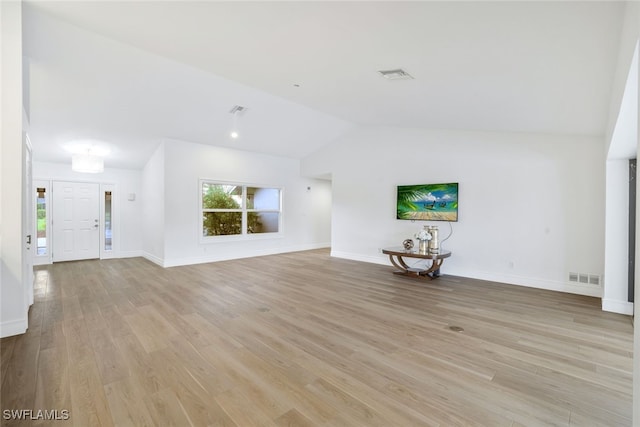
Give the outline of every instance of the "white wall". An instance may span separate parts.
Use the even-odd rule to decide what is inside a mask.
[[[628,231],[629,211],[629,161],[624,159],[606,161],[606,180],[607,184],[606,201],[605,273],[602,306],[603,310],[626,314],[633,314],[633,304],[627,302],[628,276],[628,241],[629,235]]]
[[[50,181],[56,180],[94,182],[115,185],[118,211],[114,213],[114,257],[143,256],[159,265],[171,266],[246,257],[329,246],[331,229],[331,182],[300,177],[298,160],[184,142],[168,141],[161,144],[141,171],[107,168],[103,174],[81,174],[72,172],[69,164],[34,162],[34,179]],[[198,197],[198,182],[200,178],[283,187],[283,231],[281,236],[274,238],[265,235],[249,241],[202,243],[199,238],[200,233]],[[136,194],[136,201],[127,200],[130,193]]]
[[[331,234],[332,198],[332,185],[331,181],[320,179],[312,183],[307,187],[306,192],[310,193],[311,204],[307,214],[312,222],[312,226],[304,230],[308,233],[312,233],[307,237],[314,241],[327,242],[326,247],[330,246]]]
[[[165,163],[165,154],[164,144],[161,144],[151,157],[145,166],[142,175],[142,190],[141,199],[143,206],[143,220],[142,224],[143,236],[143,253],[146,258],[160,265],[163,264],[165,250],[164,233],[165,223],[164,219],[165,215],[165,175],[164,171]]]
[[[608,152],[609,148],[621,108],[623,104],[623,100],[625,89],[627,85],[627,79],[634,53],[634,50],[640,36],[640,3],[633,1],[627,1],[625,5],[624,21],[621,33],[618,56],[613,83],[608,125],[606,136],[607,145],[606,150]]]
[[[23,160],[22,53],[21,1],[0,1],[0,50],[1,54],[0,67],[0,133],[1,137],[0,168],[0,338],[26,332],[28,307],[27,296],[23,279],[23,257],[22,250],[26,234],[22,224],[23,176]]]
[[[442,131],[371,127],[358,130],[317,153],[302,160],[302,173],[308,177],[332,172],[333,196],[332,225],[332,254],[339,257],[388,264],[387,257],[379,253],[381,247],[400,245],[405,238],[411,237],[424,224],[395,220],[396,185],[459,182],[459,222],[453,224],[454,234],[443,246],[454,254],[443,264],[443,273],[597,296],[601,296],[601,286],[568,283],[568,272],[576,272],[602,276],[604,267],[604,164],[603,141],[599,139],[526,134]],[[450,232],[447,223],[432,223],[440,226],[441,240]]]
[[[627,53],[632,59],[625,82],[624,90],[611,138],[608,142],[607,152],[606,199],[606,240],[604,296],[602,303],[603,310],[627,314],[633,314],[633,303],[628,302],[628,271],[627,267],[629,231],[628,224],[628,160],[636,157],[638,146],[638,51],[637,42],[633,50]]]
[[[619,122],[619,116],[627,104],[624,100],[625,90],[628,86],[628,77],[635,80],[631,83],[637,88],[640,75],[628,76],[634,56],[634,52],[640,36],[640,3],[629,1],[625,5],[624,21],[621,33],[617,64],[612,89],[612,93],[606,143],[606,152],[610,152],[610,145],[614,143],[613,136],[616,132],[616,126]],[[634,358],[633,405],[633,426],[640,426],[640,328],[635,327],[634,332]],[[640,239],[636,238],[635,279],[635,296],[636,302],[640,293]],[[640,113],[637,109],[640,93],[635,93],[635,99],[630,101],[636,105],[636,112],[635,122],[630,125],[635,127],[636,135],[631,135],[635,138],[636,144],[635,155],[630,157],[637,157],[638,151],[638,123],[640,119]],[[621,295],[621,289],[609,290],[609,279],[605,283],[606,298],[609,294]],[[640,315],[640,304],[633,303],[634,316],[637,320]],[[611,192],[616,183],[607,181],[606,186],[607,193]],[[636,216],[636,230],[640,230],[640,215]],[[640,213],[640,197],[636,197],[637,205],[636,210]],[[614,288],[621,287],[614,282]],[[607,257],[611,256],[607,252]],[[608,308],[603,304],[603,308]]]
[[[633,58],[625,81],[624,92],[613,131],[607,149],[606,200],[606,240],[604,292],[602,304],[603,310],[615,312],[629,315],[633,313],[633,303],[628,302],[628,245],[629,237],[628,216],[629,202],[628,187],[628,160],[636,157],[636,153],[638,149],[638,59],[637,44],[634,49],[627,53]]]
[[[33,162],[34,180],[93,182],[116,185],[113,195],[114,204],[113,221],[113,257],[122,257],[142,256],[142,241],[143,237],[142,228],[143,223],[142,212],[142,172],[135,170],[105,168],[104,173],[96,174],[91,174],[72,172],[70,164],[39,162]],[[136,195],[134,201],[129,201],[128,196],[132,193]]]
[[[329,245],[330,205],[318,206],[327,202],[326,191],[327,183],[300,177],[298,160],[184,142],[166,141],[164,145],[165,155],[165,251],[163,265],[168,266],[181,265],[325,247]],[[283,187],[283,224],[281,237],[260,236],[255,239],[241,241],[224,239],[214,243],[204,243],[200,241],[201,231],[199,197],[199,178],[278,187]]]

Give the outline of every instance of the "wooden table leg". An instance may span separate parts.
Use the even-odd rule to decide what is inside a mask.
[[[439,276],[439,270],[443,262],[443,259],[431,259],[432,262],[430,267],[426,269],[421,270],[417,269],[413,269],[406,264],[401,256],[389,254],[390,261],[399,271],[394,273],[399,274],[431,280]]]
[[[408,273],[409,267],[403,260],[401,256],[396,256],[397,260],[395,258],[394,260],[394,255],[389,255],[390,262],[397,268],[402,272],[407,273]]]
[[[440,267],[443,263],[443,259],[432,259],[432,264],[429,269],[426,270],[425,274],[429,274],[439,271]],[[432,274],[432,277],[436,277],[440,274],[436,274],[434,275]]]

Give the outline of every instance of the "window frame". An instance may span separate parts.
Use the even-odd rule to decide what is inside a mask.
[[[283,238],[283,208],[284,188],[281,186],[232,181],[227,181],[214,179],[200,178],[198,182],[198,212],[199,218],[198,227],[199,243],[214,243],[224,241],[246,241],[279,238]],[[240,209],[205,209],[203,206],[203,185],[205,184],[232,186],[240,187],[242,190]],[[204,212],[241,212],[241,234],[205,236],[203,232]],[[253,188],[276,189],[279,194],[278,209],[247,209],[247,188]],[[247,233],[247,219],[250,212],[278,213],[278,232],[251,233]]]
[[[118,194],[115,184],[100,184],[100,259],[104,259],[115,258],[116,248],[119,244],[119,234],[117,234],[119,224],[118,221]],[[107,249],[106,244],[107,244],[106,231],[107,222],[106,207],[106,197],[108,191],[111,197],[110,204],[110,212],[111,242],[111,249]]]
[[[35,219],[34,230],[32,240],[34,248],[33,256],[35,260],[40,260],[49,259],[50,257],[51,248],[52,228],[50,224],[50,214],[51,194],[49,181],[44,181],[34,180],[33,189],[35,190],[36,196],[34,200],[34,205],[35,209],[34,214]],[[40,254],[38,252],[39,247],[38,244],[38,226],[39,222],[38,215],[39,208],[38,207],[38,188],[44,188],[44,212],[45,218],[44,218],[45,240],[44,253]],[[35,265],[42,263],[37,261],[36,261]]]

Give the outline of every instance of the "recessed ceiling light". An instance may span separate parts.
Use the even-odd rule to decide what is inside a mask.
[[[378,71],[380,75],[386,79],[391,80],[409,79],[413,79],[413,77],[408,73],[404,70],[400,69],[395,69],[391,70],[382,70]]]

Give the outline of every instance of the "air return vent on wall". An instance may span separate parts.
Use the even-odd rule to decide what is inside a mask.
[[[569,272],[569,282],[573,282],[577,284],[591,285],[600,286],[600,276],[593,274],[581,273]]]

